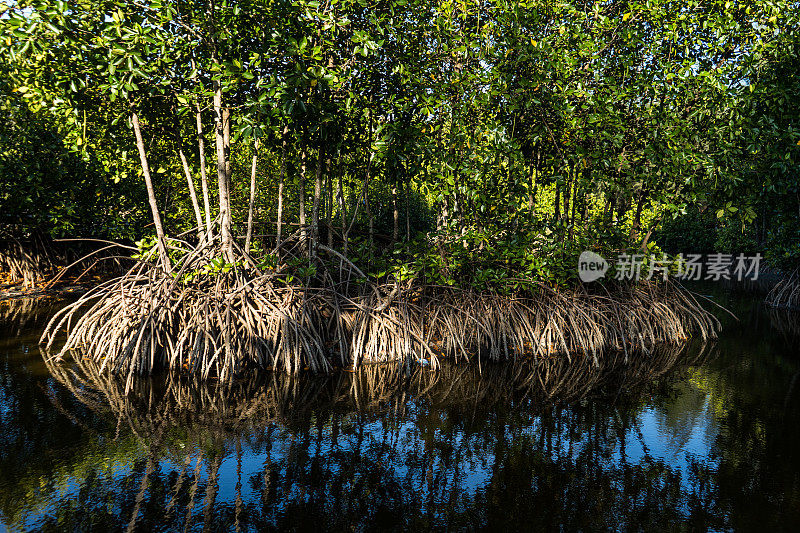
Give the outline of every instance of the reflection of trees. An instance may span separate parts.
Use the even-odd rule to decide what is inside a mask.
[[[713,444],[712,452],[716,465],[698,465],[698,475],[708,480],[710,495],[721,515],[727,516],[727,527],[744,530],[796,530],[800,524],[800,452],[800,426],[797,422],[800,411],[800,362],[797,358],[796,344],[787,342],[788,350],[770,336],[753,335],[747,342],[719,348],[730,355],[715,362],[707,368],[699,368],[693,372],[692,382],[703,390],[714,409],[717,424],[721,429]]]
[[[140,529],[297,528],[327,529],[498,526],[529,521],[532,526],[615,527],[622,514],[658,525],[682,518],[674,508],[684,502],[679,477],[666,466],[650,459],[631,461],[619,456],[637,423],[638,405],[659,386],[659,377],[704,355],[667,347],[648,356],[629,360],[609,357],[598,368],[587,358],[541,360],[513,365],[446,365],[438,372],[418,370],[408,374],[401,367],[369,366],[354,374],[299,378],[278,374],[259,375],[229,385],[194,383],[177,376],[139,381],[133,394],[124,396],[124,385],[83,361],[71,366],[50,365],[54,376],[88,409],[76,410],[78,421],[97,416],[120,433],[115,441],[105,439],[110,454],[133,437],[138,451],[126,470],[75,472],[82,489],[63,498],[45,519],[52,527],[92,523],[94,527],[125,529],[132,524]]]
[[[53,494],[63,473],[58,468],[67,459],[71,464],[71,471],[85,474],[103,465],[105,454],[100,442],[85,442],[78,455],[70,444],[81,440],[87,432],[100,432],[103,421],[94,416],[68,391],[41,376],[48,374],[37,348],[40,330],[52,314],[54,303],[41,299],[17,299],[0,302],[0,515],[7,519],[13,517],[13,513],[31,494],[35,499],[40,494]],[[120,454],[134,457],[124,446],[118,446]],[[70,422],[70,417],[81,424]]]

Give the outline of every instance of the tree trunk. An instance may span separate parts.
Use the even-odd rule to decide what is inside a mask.
[[[561,216],[560,203],[561,191],[560,184],[556,181],[555,190],[555,201],[554,216],[556,221],[560,220]]]
[[[370,153],[370,160],[367,165],[367,167],[364,185],[364,194],[365,208],[368,219],[369,229],[369,265],[371,269],[373,259],[374,235],[374,222],[371,209],[369,192],[371,165],[371,151]]]
[[[535,186],[536,188],[535,179],[536,172],[535,169],[535,165],[531,165],[529,180],[528,193],[528,204],[529,214],[533,219],[535,212]]]
[[[347,213],[344,196],[343,183],[343,179],[341,167],[338,172],[337,181],[338,198],[339,204],[342,229],[343,247],[343,255],[347,258],[348,250],[349,229],[347,226]]]
[[[569,216],[570,214],[570,198],[572,183],[572,168],[571,164],[568,168],[568,174],[563,191],[563,216],[567,224],[571,223],[570,222]]]
[[[575,224],[577,196],[578,196],[578,181],[576,175],[573,170],[572,189],[571,210],[570,219],[569,219],[571,223],[569,231],[569,240],[571,241],[573,237]]]
[[[333,210],[334,197],[333,184],[333,176],[331,170],[331,161],[329,156],[326,160],[326,190],[328,195],[327,198],[326,222],[327,230],[327,244],[329,248],[333,248],[333,230],[332,226]]]
[[[373,114],[369,106],[367,107],[368,121],[368,159],[364,184],[364,197],[366,213],[368,218],[369,226],[369,266],[372,266],[374,240],[374,223],[370,203],[369,191],[370,181],[371,163],[373,158],[372,149],[372,124]],[[371,107],[372,100],[371,96],[369,102]]]
[[[233,248],[233,240],[231,230],[230,194],[229,187],[229,163],[228,158],[230,138],[225,133],[226,128],[229,132],[229,126],[224,123],[230,119],[229,110],[222,108],[222,88],[218,81],[215,88],[213,101],[216,121],[215,136],[217,159],[217,169],[219,196],[221,248],[226,260],[232,263],[234,259]]]
[[[143,139],[141,133],[138,115],[135,111],[132,111],[131,118],[141,165],[148,195],[148,199],[155,228],[157,237],[157,244],[160,260],[163,268],[165,272],[170,272],[170,267],[169,260],[166,249],[165,238],[162,222],[158,209],[155,191],[152,181]]]
[[[410,184],[405,184],[404,182],[402,192],[404,197],[405,209],[406,240],[406,242],[410,242],[410,219],[409,210],[410,202],[409,198],[410,194],[409,195]]]
[[[284,127],[282,136],[281,159],[281,164],[279,173],[277,207],[277,220],[276,243],[276,247],[279,256],[282,236],[283,201],[285,172],[286,166],[286,137],[288,133],[288,125]]]
[[[532,158],[532,167],[530,179],[529,200],[529,209],[532,219],[535,215],[536,191],[537,186],[536,181],[539,177],[541,165],[541,147],[536,148],[535,158]]]
[[[210,241],[212,234],[212,230],[209,191],[206,169],[205,152],[205,147],[203,133],[201,108],[199,101],[195,104],[196,120],[196,128],[199,160],[201,179],[201,186],[203,195],[205,222],[206,238]],[[193,82],[197,83],[197,72],[194,59],[191,59],[191,66],[195,74],[192,79]]]
[[[640,189],[638,195],[635,213],[631,228],[630,235],[630,241],[633,242],[638,236],[639,231],[641,227],[641,215],[644,203],[646,199],[646,194],[644,190]]]
[[[301,151],[301,161],[299,181],[299,217],[301,237],[301,242],[304,249],[309,253],[311,252],[308,246],[305,203],[305,184],[306,162],[306,150],[304,146]]]
[[[230,145],[231,131],[230,132],[231,124],[231,113],[230,108],[226,107],[222,110],[223,116],[223,136],[225,155],[225,170],[228,183],[229,193],[230,195],[231,177],[232,170],[231,168]],[[230,196],[228,199],[230,205]]]
[[[603,218],[603,224],[607,226],[613,224],[613,220],[615,205],[615,201],[616,197],[613,189],[607,192],[606,197],[606,202],[604,207]]]
[[[203,195],[207,237],[210,240],[213,233],[211,218],[209,188],[206,170],[205,148],[202,124],[201,108],[198,102],[196,109],[196,125],[200,171],[201,175],[201,185]]]
[[[187,181],[190,197],[196,217],[198,237],[201,241],[206,230],[204,224],[198,200],[194,183],[186,156],[183,150],[180,135],[176,129],[175,137],[177,149],[182,165],[185,176]]]
[[[249,255],[253,231],[253,215],[256,193],[256,181],[257,163],[259,144],[259,139],[255,139],[254,144],[254,151],[252,160],[249,203],[247,221],[247,230],[245,244],[245,252]]]
[[[316,256],[320,238],[320,233],[319,222],[320,218],[319,214],[322,191],[322,162],[324,158],[324,149],[320,143],[317,155],[317,159],[315,172],[314,195],[312,207],[312,255]]]
[[[393,242],[397,242],[399,235],[399,222],[398,199],[398,193],[396,183],[392,187],[393,218],[393,233],[392,238]]]
[[[585,188],[581,197],[582,205],[582,214],[581,219],[583,223],[586,223],[588,216],[588,208],[587,193]],[[584,183],[587,184],[587,188],[591,186],[591,169],[587,167],[584,171]]]

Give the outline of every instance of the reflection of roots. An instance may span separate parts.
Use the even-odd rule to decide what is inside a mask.
[[[800,308],[800,270],[796,270],[787,278],[783,279],[775,285],[766,298],[766,303],[772,307],[785,308]]]
[[[184,375],[170,373],[163,377],[137,380],[128,394],[123,381],[103,372],[98,364],[81,358],[73,366],[47,361],[51,374],[92,411],[128,426],[139,436],[158,434],[168,429],[195,426],[232,433],[276,422],[291,425],[294,420],[304,420],[316,410],[382,415],[387,412],[400,413],[411,400],[422,400],[430,405],[490,409],[500,405],[518,405],[524,402],[534,413],[553,405],[595,397],[616,397],[619,393],[634,394],[673,369],[701,363],[712,352],[704,347],[696,351],[684,346],[660,345],[648,356],[625,358],[623,354],[605,358],[599,366],[586,357],[576,357],[570,362],[563,358],[505,364],[488,364],[479,369],[476,365],[444,363],[437,373],[417,367],[409,370],[397,365],[365,365],[353,373],[342,372],[325,376],[293,376],[282,373],[252,373],[248,379],[229,382],[198,381]]]
[[[100,365],[100,370],[122,375],[130,391],[134,376],[148,375],[165,368],[228,381],[250,366],[296,373],[306,368],[322,373],[338,366],[355,368],[365,363],[391,362],[418,363],[438,367],[437,353],[469,360],[480,353],[493,360],[548,356],[557,353],[590,357],[596,365],[604,350],[647,351],[660,342],[683,342],[695,331],[704,339],[715,336],[719,322],[686,291],[671,284],[642,284],[608,295],[556,291],[542,286],[535,295],[525,298],[504,297],[436,287],[404,287],[364,282],[355,287],[336,282],[321,260],[322,273],[311,287],[286,286],[272,273],[260,273],[254,268],[235,267],[218,275],[200,275],[188,281],[183,277],[208,265],[211,245],[188,251],[176,267],[177,275],[166,274],[152,263],[142,263],[122,277],[100,285],[54,316],[41,340],[50,347],[59,331],[67,330],[67,340],[58,357],[75,350]]]
[[[783,335],[788,339],[793,339],[800,338],[800,314],[797,310],[777,309],[770,309],[769,314],[771,326]]]
[[[17,298],[5,300],[0,300],[0,324],[4,328],[10,328],[13,330],[17,330],[37,327],[41,328],[46,324],[48,320],[57,309],[58,300],[54,298],[40,298]]]

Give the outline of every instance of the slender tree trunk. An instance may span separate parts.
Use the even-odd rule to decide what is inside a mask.
[[[530,213],[532,218],[535,216],[535,209],[537,186],[536,180],[540,178],[541,160],[541,148],[537,146],[536,151],[535,158],[532,163],[533,166],[530,179],[529,206]]]
[[[333,246],[333,231],[332,224],[334,204],[334,191],[333,182],[334,178],[332,174],[330,156],[326,160],[326,174],[327,206],[326,216],[327,234],[327,244],[331,249]]]
[[[556,181],[555,190],[555,201],[554,216],[557,221],[561,219],[560,200],[561,195],[561,191],[560,184]]]
[[[177,149],[182,165],[185,176],[187,181],[190,198],[192,203],[196,218],[198,237],[202,241],[204,233],[207,231],[204,225],[203,218],[201,212],[191,171],[187,159],[183,150],[180,136],[176,129],[175,134]]]
[[[349,229],[347,226],[347,213],[344,196],[343,179],[343,173],[339,167],[337,178],[337,192],[339,204],[342,229],[343,247],[343,255],[347,258],[348,251]]]
[[[282,235],[284,183],[286,164],[286,137],[288,133],[288,125],[284,127],[282,136],[281,159],[281,164],[279,173],[277,207],[277,221],[276,244],[276,249],[278,249],[278,255],[280,255],[280,250]]]
[[[310,254],[310,250],[308,246],[305,203],[305,184],[306,162],[306,150],[304,146],[301,151],[301,161],[299,181],[299,218],[301,234],[301,242],[306,252]]]
[[[609,224],[615,224],[615,213],[617,210],[617,196],[616,191],[612,191],[609,196],[608,204],[609,210]]]
[[[372,157],[370,151],[370,159],[367,165],[364,186],[364,195],[365,209],[368,220],[369,230],[369,266],[372,266],[374,240],[374,223],[371,208],[369,190],[370,183],[371,161]]]
[[[581,199],[582,203],[582,214],[581,219],[583,223],[586,223],[588,218],[588,212],[587,189],[584,189]],[[584,171],[584,183],[586,184],[587,188],[591,186],[591,169],[587,167]]]
[[[397,185],[393,183],[392,190],[393,216],[393,233],[392,238],[393,242],[397,242],[399,235],[399,221],[398,200],[398,196]]]
[[[219,196],[221,247],[227,261],[232,263],[234,259],[233,248],[233,240],[231,230],[230,194],[229,187],[229,163],[227,159],[229,152],[229,136],[225,135],[225,130],[230,128],[225,123],[229,118],[229,111],[222,108],[222,87],[217,81],[214,93],[214,106],[216,122],[215,135],[217,158],[217,169]]]
[[[650,224],[649,228],[642,241],[640,248],[642,251],[646,251],[648,242],[652,235],[653,231],[657,228],[661,221],[664,215],[663,211],[657,219]]]
[[[372,124],[373,114],[371,111],[371,105],[372,99],[370,96],[370,106],[367,107],[368,121],[368,159],[364,184],[364,196],[366,212],[369,224],[369,265],[372,266],[374,239],[374,223],[370,203],[370,197],[369,193],[371,165],[373,157],[372,150]]]
[[[564,197],[563,200],[563,215],[567,224],[571,223],[569,217],[570,213],[570,198],[572,183],[573,182],[572,175],[572,166],[571,163],[568,167],[568,173],[567,180],[564,187],[563,192]]]
[[[535,165],[531,165],[529,180],[528,191],[528,207],[530,216],[533,218],[535,211],[535,176],[536,174]]]
[[[437,229],[441,230],[449,227],[450,214],[449,209],[449,196],[445,195],[443,198],[440,222]]]
[[[207,237],[209,241],[213,233],[213,227],[212,229],[208,179],[206,171],[205,147],[202,123],[202,118],[200,104],[196,103],[196,125],[198,149],[200,171],[201,177],[201,184],[203,196]]]
[[[155,194],[155,190],[152,181],[148,161],[142,136],[140,126],[138,115],[135,111],[132,111],[131,118],[141,165],[148,195],[148,199],[155,228],[157,237],[157,244],[160,260],[165,273],[170,271],[170,266],[166,248],[164,232]]]
[[[256,195],[256,185],[257,163],[259,144],[259,139],[255,139],[254,144],[254,151],[252,160],[249,203],[247,221],[247,230],[245,244],[245,252],[249,255],[253,232],[253,223],[254,207]]]
[[[410,192],[409,194],[410,184],[403,183],[403,189],[402,193],[404,197],[405,209],[406,240],[406,242],[410,242],[410,217],[409,213],[410,209],[410,199],[409,201]]]
[[[223,117],[223,136],[225,155],[225,171],[228,182],[229,195],[231,191],[231,176],[232,172],[231,165],[230,149],[231,145],[231,113],[230,108],[226,107],[222,109]],[[230,205],[230,196],[228,199]]]
[[[639,231],[641,227],[641,214],[643,209],[643,205],[646,199],[646,194],[644,190],[640,189],[638,195],[634,217],[631,228],[630,235],[630,241],[633,242],[638,236]]]
[[[317,154],[317,159],[315,172],[314,195],[312,207],[312,255],[316,257],[320,238],[320,230],[319,226],[320,214],[320,206],[322,191],[322,163],[324,159],[324,149],[321,142]]]
[[[575,173],[573,171],[572,189],[571,210],[570,219],[571,223],[569,231],[569,236],[570,242],[573,237],[576,220],[576,208],[578,192],[578,181]]]

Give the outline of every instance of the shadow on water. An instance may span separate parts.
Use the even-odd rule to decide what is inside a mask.
[[[660,529],[793,528],[800,523],[800,415],[800,405],[794,385],[800,366],[795,346],[770,313],[749,301],[734,300],[739,323],[730,319],[716,346],[662,347],[643,357],[606,356],[599,367],[582,357],[496,365],[446,364],[438,373],[420,369],[407,374],[397,366],[368,366],[355,373],[295,377],[266,373],[227,385],[215,382],[197,383],[175,375],[138,381],[132,394],[124,395],[124,384],[84,361],[42,369],[34,337],[40,323],[35,319],[0,331],[0,410],[0,523],[13,528],[130,530],[393,529]]]

